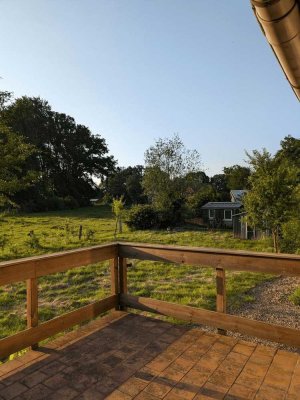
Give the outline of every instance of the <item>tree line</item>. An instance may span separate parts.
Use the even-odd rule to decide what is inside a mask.
[[[275,250],[279,252],[283,236],[290,239],[285,241],[284,250],[295,251],[300,247],[300,140],[288,135],[282,140],[280,150],[273,156],[265,149],[247,154],[248,166],[235,165],[224,167],[222,173],[209,177],[204,170],[199,153],[195,150],[187,149],[178,135],[165,139],[159,138],[145,153],[145,164],[123,168],[117,165],[117,161],[110,154],[105,139],[82,124],[77,124],[71,116],[53,110],[47,101],[40,98],[25,96],[15,99],[11,92],[0,92],[0,208],[15,208],[26,211],[43,211],[84,206],[90,204],[90,198],[99,198],[102,202],[112,204],[115,198],[128,206],[132,206],[131,226],[140,228],[167,227],[180,223],[188,218],[201,216],[201,207],[208,201],[230,201],[230,190],[239,189],[248,189],[244,204],[249,224],[272,232]],[[100,184],[95,183],[96,177]]]
[[[16,207],[29,211],[39,211],[65,208],[72,208],[89,204],[89,200],[98,190],[93,178],[103,178],[115,169],[116,162],[112,156],[108,154],[108,148],[104,138],[91,132],[89,128],[81,124],[77,124],[71,116],[53,110],[48,102],[38,97],[30,97],[24,96],[13,100],[12,93],[0,91],[0,199],[2,207]]]

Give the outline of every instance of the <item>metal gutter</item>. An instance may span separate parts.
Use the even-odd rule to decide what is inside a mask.
[[[298,99],[300,101],[300,13],[299,0],[251,0],[252,8],[260,26],[270,45],[285,75]]]

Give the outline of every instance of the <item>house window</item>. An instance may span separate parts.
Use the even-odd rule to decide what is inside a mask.
[[[224,220],[232,220],[232,210],[224,210]]]
[[[211,209],[209,211],[209,217],[210,219],[214,219],[215,215],[215,210]]]

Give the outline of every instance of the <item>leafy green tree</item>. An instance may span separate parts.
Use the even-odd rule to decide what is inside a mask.
[[[211,178],[210,183],[217,193],[217,200],[220,201],[228,201],[230,200],[229,189],[228,190],[226,175],[224,174],[217,174],[212,177]]]
[[[272,233],[274,249],[278,253],[280,249],[280,234],[282,226],[285,222],[289,221],[299,203],[299,195],[298,172],[295,167],[285,160],[280,162],[268,152],[264,149],[261,153],[255,149],[252,155],[248,155],[252,173],[249,179],[250,185],[250,190],[246,195],[244,199],[244,203],[247,214],[248,221],[253,225],[263,230],[270,229]]]
[[[202,189],[209,184],[210,179],[209,178],[203,171],[198,171],[196,172],[190,172],[186,174],[185,178],[188,194],[193,194]]]
[[[31,186],[38,176],[32,171],[23,169],[27,160],[35,151],[34,146],[27,144],[21,136],[14,133],[0,122],[0,206],[12,205],[14,204],[13,199],[15,194]]]
[[[202,188],[188,198],[188,204],[190,208],[196,216],[201,216],[202,212],[201,207],[208,202],[217,201],[217,194],[214,188],[210,184],[206,184],[201,187]]]
[[[5,109],[8,103],[12,100],[13,96],[12,92],[4,91],[0,91],[0,113]]]
[[[105,140],[98,135],[94,135],[86,126],[77,124],[73,118],[65,114],[53,111],[47,101],[37,97],[28,97],[24,96],[15,100],[5,107],[1,113],[1,120],[16,133],[24,137],[27,142],[35,146],[37,151],[26,160],[26,168],[37,172],[39,178],[35,185],[28,191],[24,190],[17,200],[22,204],[32,202],[41,204],[40,209],[47,208],[50,200],[54,203],[51,199],[60,199],[73,197],[81,205],[88,204],[90,198],[95,196],[98,189],[93,180],[94,176],[100,178],[108,175],[115,168],[115,162],[112,156],[108,155],[108,150]]]
[[[249,186],[248,180],[250,175],[250,169],[249,167],[245,167],[238,165],[234,165],[230,167],[224,167],[223,171],[224,171],[225,176],[228,189],[232,190],[243,189],[247,189]]]
[[[281,148],[276,154],[276,158],[279,162],[285,160],[287,160],[295,166],[295,167],[300,168],[300,139],[295,138],[289,135],[288,134],[281,142]]]
[[[200,171],[201,163],[199,153],[195,150],[187,150],[178,135],[174,135],[171,139],[158,139],[155,144],[148,149],[145,154],[145,171],[143,179],[143,185],[145,193],[150,201],[156,209],[167,210],[171,212],[175,212],[179,215],[178,210],[179,204],[183,205],[183,200],[186,194],[187,184],[185,177],[189,174]]]
[[[117,197],[118,198],[123,197],[126,204],[136,204],[145,202],[145,197],[143,193],[142,181],[144,168],[140,165],[136,165],[138,166],[123,168],[118,168],[112,173],[106,179],[101,187],[110,199]]]

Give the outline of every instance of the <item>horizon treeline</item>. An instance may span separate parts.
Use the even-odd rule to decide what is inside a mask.
[[[209,201],[230,201],[230,190],[239,189],[250,189],[253,168],[239,165],[224,166],[223,173],[210,177],[206,174],[196,150],[188,151],[177,134],[172,139],[160,139],[145,152],[145,166],[140,165],[121,167],[110,153],[105,140],[101,135],[93,133],[88,127],[77,123],[73,117],[53,110],[47,101],[37,97],[24,96],[14,99],[11,92],[0,92],[0,208],[16,208],[24,211],[33,212],[82,207],[89,205],[92,198],[98,198],[109,204],[116,198],[122,198],[126,205],[156,203],[158,208],[167,208],[187,206],[194,216],[200,215],[201,206]],[[298,151],[300,140],[287,135],[281,144],[280,154]],[[177,172],[173,175],[168,169],[170,165],[176,166]],[[164,195],[157,196],[159,184]],[[169,157],[170,163],[165,165]]]

